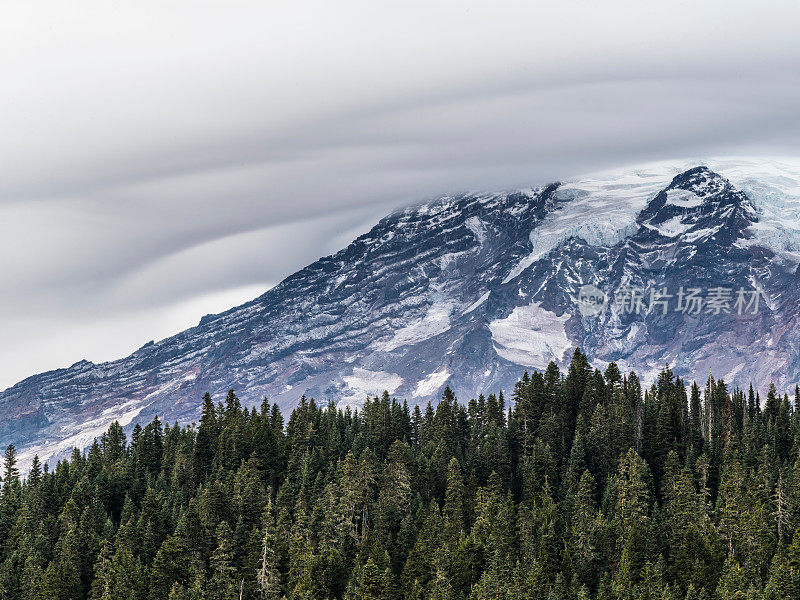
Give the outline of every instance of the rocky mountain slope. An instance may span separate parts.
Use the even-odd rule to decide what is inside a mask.
[[[782,388],[794,386],[800,377],[800,274],[800,169],[780,162],[739,160],[692,164],[659,164],[513,192],[454,195],[394,213],[339,252],[315,262],[256,299],[224,313],[203,318],[197,326],[168,339],[146,345],[122,360],[101,364],[80,361],[70,367],[33,376],[0,393],[0,446],[14,442],[27,455],[53,456],[90,443],[114,418],[127,425],[159,416],[168,421],[196,421],[200,396],[207,391],[218,398],[233,387],[245,403],[256,404],[265,395],[289,409],[303,393],[323,402],[354,405],[385,390],[412,403],[433,401],[449,383],[464,400],[480,391],[509,390],[523,368],[544,368],[551,359],[563,364],[577,344],[599,363],[615,360],[650,377],[667,362],[681,375],[703,382],[711,371],[738,385],[772,380]],[[585,295],[592,290],[600,297],[587,304]]]

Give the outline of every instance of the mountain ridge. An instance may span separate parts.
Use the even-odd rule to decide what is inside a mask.
[[[775,217],[761,221],[753,198],[705,165],[676,172],[659,168],[595,179],[585,178],[512,192],[457,194],[391,213],[345,248],[308,265],[252,301],[203,319],[194,327],[160,341],[146,344],[124,359],[97,364],[81,360],[70,367],[34,375],[0,393],[0,405],[10,417],[0,427],[0,443],[14,442],[26,452],[54,455],[88,443],[115,418],[126,425],[154,416],[186,422],[196,420],[200,395],[235,388],[247,403],[256,404],[265,394],[288,409],[302,394],[353,405],[383,389],[416,403],[431,400],[450,381],[459,393],[510,389],[522,368],[544,368],[550,359],[561,363],[571,347],[582,346],[593,360],[617,360],[623,368],[650,373],[670,360],[681,375],[691,363],[730,375],[733,383],[768,375],[782,385],[797,383],[797,351],[775,352],[772,331],[782,332],[778,340],[795,344],[797,312],[791,291],[798,277],[790,238],[781,252],[763,240],[782,239]],[[748,321],[707,316],[647,315],[640,319],[617,312],[611,303],[596,321],[580,316],[575,303],[581,285],[592,284],[612,291],[624,283],[677,285],[684,276],[690,282],[748,285],[761,284],[767,310]],[[727,339],[728,348],[717,347],[708,336],[721,326],[763,348],[766,366],[748,367],[736,341]],[[778,214],[774,204],[760,207],[766,215]]]

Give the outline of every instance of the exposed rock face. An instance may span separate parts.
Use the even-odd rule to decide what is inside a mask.
[[[795,385],[800,374],[799,304],[800,190],[797,173],[755,163],[727,165],[741,188],[705,165],[684,170],[662,165],[509,193],[456,195],[392,214],[337,254],[318,260],[255,300],[221,314],[204,317],[198,326],[165,340],[146,345],[125,359],[103,364],[80,362],[68,368],[33,376],[0,394],[0,445],[14,442],[28,458],[35,452],[46,457],[88,444],[116,418],[124,424],[149,420],[156,414],[169,422],[197,420],[200,396],[207,391],[218,397],[233,387],[245,403],[256,404],[265,396],[289,409],[303,393],[321,401],[355,405],[384,390],[415,403],[436,399],[448,382],[462,398],[511,386],[524,368],[544,368],[551,359],[563,364],[578,344],[597,363],[615,360],[625,369],[635,369],[649,378],[667,362],[681,375],[704,382],[710,371],[737,385],[772,381],[784,388]],[[608,294],[608,302],[592,315],[581,309],[578,297],[588,284]]]

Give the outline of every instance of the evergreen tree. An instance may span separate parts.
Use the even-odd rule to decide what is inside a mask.
[[[275,546],[275,526],[274,519],[272,515],[272,506],[270,501],[265,511],[264,526],[264,534],[262,544],[262,552],[260,566],[257,577],[258,588],[262,598],[265,600],[279,600],[281,597],[281,584],[280,567]]]
[[[211,577],[209,583],[209,589],[213,598],[221,600],[233,599],[238,596],[238,582],[236,576],[236,568],[234,562],[234,554],[233,533],[227,523],[224,521],[217,527],[216,534],[217,547],[210,556]]]
[[[443,514],[445,522],[445,535],[452,542],[456,542],[462,533],[464,526],[464,497],[465,491],[460,466],[455,458],[451,458],[448,468],[447,486]]]

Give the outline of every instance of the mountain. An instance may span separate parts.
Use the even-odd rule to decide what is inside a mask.
[[[207,391],[219,399],[232,387],[246,404],[258,404],[265,395],[288,409],[303,395],[357,407],[365,397],[387,391],[414,404],[436,399],[448,383],[463,400],[483,391],[509,390],[524,368],[543,369],[551,359],[562,365],[578,345],[597,363],[612,361],[651,377],[668,362],[679,375],[704,382],[711,370],[737,386],[772,379],[781,390],[795,386],[800,378],[800,218],[800,168],[776,161],[728,160],[689,164],[659,164],[595,175],[513,192],[456,194],[391,214],[340,252],[316,261],[254,300],[223,313],[204,317],[197,326],[158,343],[149,343],[126,358],[98,365],[83,360],[67,368],[35,375],[0,393],[0,445],[15,443],[25,456],[51,457],[91,443],[115,419],[126,425],[153,419],[188,422],[198,419],[199,399]],[[598,295],[587,304],[587,293]]]

